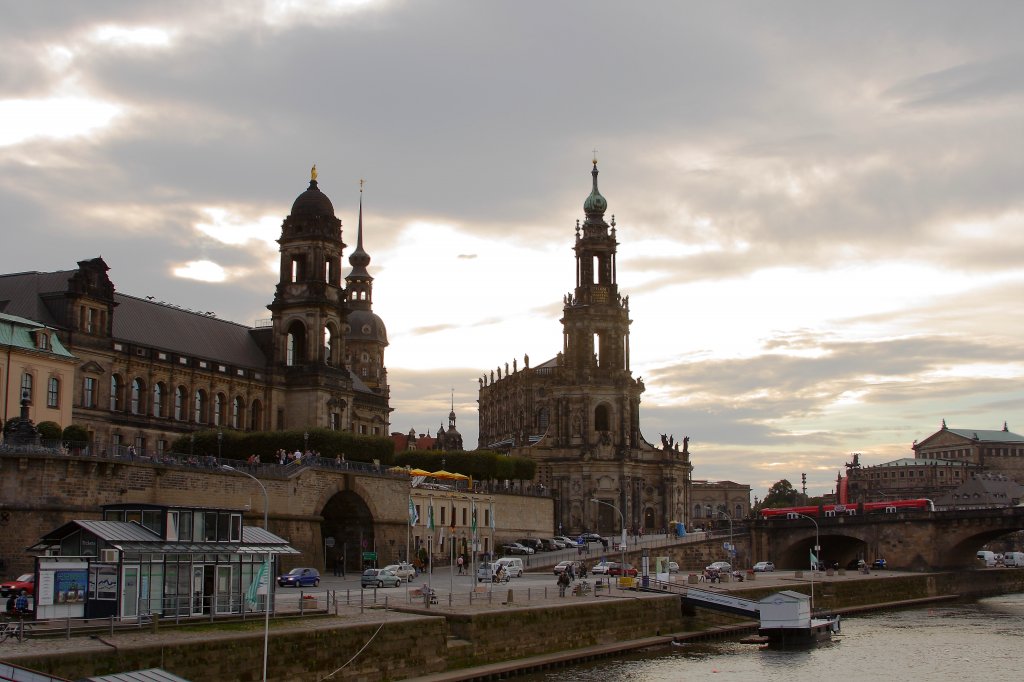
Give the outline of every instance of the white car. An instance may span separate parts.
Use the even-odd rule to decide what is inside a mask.
[[[674,574],[679,572],[679,566],[677,562],[673,561],[669,561],[667,566],[668,572]]]
[[[775,566],[773,562],[769,561],[760,561],[755,563],[752,569],[755,572],[775,572]]]
[[[408,582],[412,578],[416,576],[416,570],[411,564],[403,562],[401,563],[384,566],[384,570],[388,570],[398,576],[404,581]]]
[[[603,575],[607,573],[612,564],[608,562],[601,562],[596,564],[590,569],[590,573],[594,575]]]
[[[732,568],[730,563],[725,561],[716,561],[706,567],[706,570],[711,571],[716,571],[720,573],[726,573],[731,572]]]

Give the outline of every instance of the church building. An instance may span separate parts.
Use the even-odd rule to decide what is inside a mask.
[[[592,171],[592,191],[584,202],[585,222],[576,224],[575,251],[576,287],[563,297],[563,345],[557,356],[532,367],[526,355],[521,369],[517,362],[479,378],[479,447],[531,458],[538,463],[536,483],[555,497],[555,522],[564,532],[597,531],[606,533],[627,528],[661,529],[688,520],[692,468],[689,457],[688,438],[680,443],[663,435],[661,447],[652,446],[641,434],[639,408],[644,382],[633,377],[630,368],[629,299],[618,290],[616,221],[605,222],[607,202],[599,191],[596,159]]]
[[[329,198],[319,189],[314,166],[308,188],[298,196],[281,227],[279,280],[269,309],[271,317],[250,327],[219,319],[211,312],[200,312],[115,291],[108,265],[101,257],[79,261],[77,269],[53,272],[27,272],[0,276],[0,312],[25,318],[55,330],[63,347],[77,359],[70,420],[87,428],[93,446],[160,454],[180,435],[203,429],[271,430],[323,428],[387,437],[391,410],[384,351],[388,343],[384,323],[372,310],[372,278],[366,269],[371,260],[363,247],[362,198],[360,194],[357,246],[349,258],[351,273],[342,280],[342,225]],[[40,409],[50,375],[42,370],[38,377],[18,377],[21,386],[38,387],[29,397],[33,420],[49,416]],[[18,415],[8,410],[5,419]]]

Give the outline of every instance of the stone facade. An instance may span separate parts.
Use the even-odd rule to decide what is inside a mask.
[[[674,521],[689,519],[691,466],[686,439],[681,445],[663,436],[660,449],[645,440],[640,431],[639,405],[644,383],[630,371],[629,300],[618,290],[616,222],[603,219],[608,203],[598,190],[596,160],[592,172],[592,191],[584,203],[585,221],[576,225],[576,289],[563,297],[563,345],[556,357],[531,368],[528,355],[519,369],[517,360],[479,379],[479,446],[533,459],[538,464],[535,483],[548,489],[555,500],[555,520],[559,528],[569,533],[591,530],[609,533],[622,527],[659,529]]]
[[[168,449],[176,437],[200,429],[277,430],[319,427],[387,437],[390,416],[389,393],[383,355],[387,339],[383,324],[372,312],[372,279],[366,270],[370,258],[362,248],[362,203],[358,248],[351,256],[352,271],[345,287],[341,276],[343,244],[341,226],[330,201],[318,188],[315,174],[308,187],[295,201],[283,223],[280,243],[280,277],[270,309],[271,318],[249,327],[217,319],[211,311],[200,312],[116,292],[102,258],[80,261],[76,270],[47,273],[32,272],[0,276],[0,311],[33,319],[57,330],[61,343],[78,359],[75,379],[68,373],[65,383],[74,387],[70,414],[61,414],[61,427],[73,422],[85,426],[98,449],[133,447],[138,453],[159,453]]]

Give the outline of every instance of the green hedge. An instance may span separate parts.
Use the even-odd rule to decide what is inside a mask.
[[[280,448],[289,452],[302,451],[307,444],[310,451],[316,451],[323,457],[333,458],[343,453],[346,460],[368,462],[379,460],[381,464],[391,465],[394,458],[394,447],[391,438],[365,436],[322,428],[313,428],[300,431],[278,431],[246,432],[223,430],[219,451],[222,458],[243,460],[254,454],[259,455],[263,462],[270,462]],[[180,454],[218,455],[218,430],[203,430],[179,437],[172,444],[173,451]],[[308,432],[308,443],[304,437]]]

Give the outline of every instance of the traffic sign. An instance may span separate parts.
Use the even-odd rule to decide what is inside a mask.
[[[362,552],[362,561],[377,561],[377,553],[375,552],[365,551],[367,552]]]

